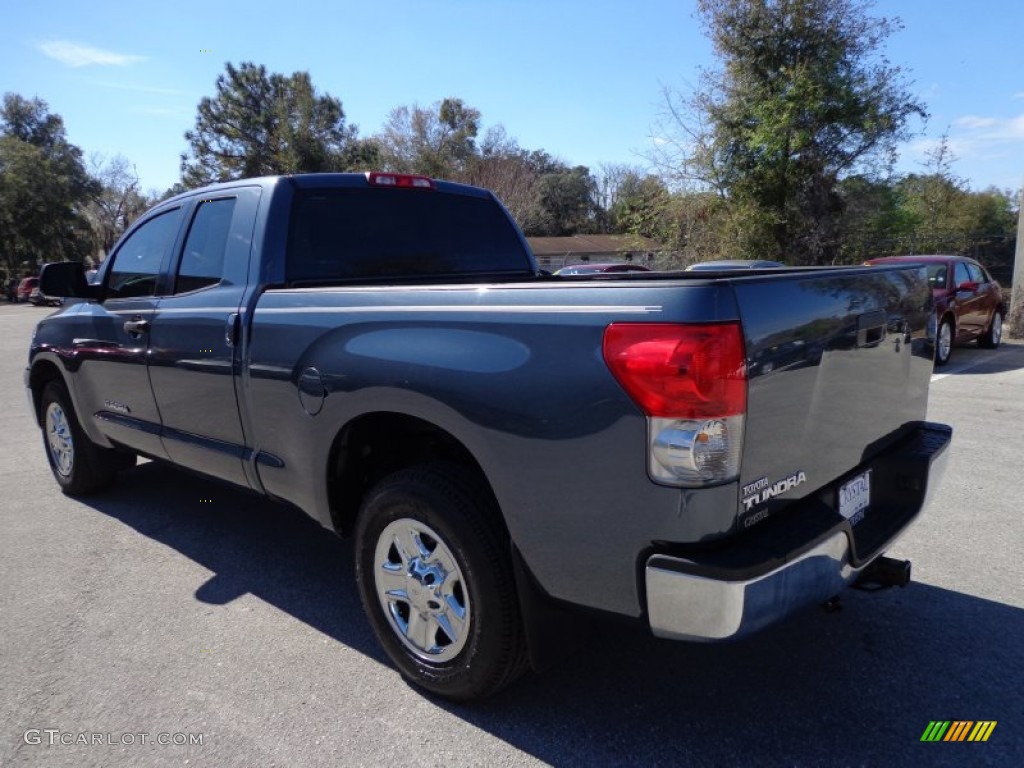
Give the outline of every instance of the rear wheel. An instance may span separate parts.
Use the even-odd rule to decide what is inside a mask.
[[[44,445],[49,465],[56,480],[65,494],[74,496],[92,493],[102,490],[111,484],[117,471],[134,464],[135,458],[133,454],[122,453],[96,445],[84,433],[77,418],[65,385],[59,381],[51,381],[44,388],[40,403]]]
[[[947,364],[950,358],[952,350],[954,335],[954,330],[952,320],[948,317],[943,319],[939,326],[936,343],[935,366],[941,366]]]
[[[498,511],[488,491],[458,466],[432,465],[398,472],[382,481],[368,495],[360,511],[356,543],[356,574],[363,606],[380,643],[405,678],[431,692],[453,700],[479,699],[495,692],[519,676],[526,669],[526,651],[513,574],[508,538],[498,520]]]
[[[981,348],[995,349],[1001,344],[1003,317],[1001,310],[997,309],[993,312],[992,320],[986,332],[979,338],[978,343]]]

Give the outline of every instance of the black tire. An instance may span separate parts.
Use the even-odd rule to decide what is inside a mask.
[[[955,329],[952,320],[947,317],[940,322],[936,339],[935,362],[935,366],[943,366],[947,364],[950,359],[955,338]],[[943,334],[948,334],[948,342],[947,344]]]
[[[62,381],[50,381],[44,388],[40,402],[40,418],[45,453],[53,475],[64,493],[70,496],[88,495],[105,489],[113,482],[116,472],[134,465],[136,457],[132,454],[104,448],[93,443],[85,434],[81,427],[65,386]]]
[[[488,697],[517,678],[527,667],[526,649],[512,566],[510,545],[491,494],[457,465],[434,464],[400,471],[384,479],[368,493],[360,510],[356,536],[356,576],[364,609],[382,647],[407,680],[439,696],[458,702]]]
[[[1000,309],[996,309],[993,313],[992,321],[984,334],[978,340],[979,347],[990,349],[998,348],[1001,342],[1002,334],[1003,315]]]

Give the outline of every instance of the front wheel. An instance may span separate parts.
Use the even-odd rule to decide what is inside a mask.
[[[1003,321],[1003,316],[1000,310],[996,309],[993,313],[991,323],[986,331],[979,339],[978,343],[981,348],[994,349],[1000,345],[1001,341]]]
[[[948,363],[951,356],[954,336],[954,330],[952,321],[947,317],[942,320],[939,326],[936,343],[935,366],[942,366]]]
[[[490,695],[514,680],[526,669],[526,652],[508,541],[491,494],[458,466],[432,465],[398,472],[385,479],[369,493],[360,511],[356,542],[356,576],[364,609],[381,644],[404,677],[429,691],[452,700],[472,700]]]
[[[102,490],[110,485],[117,471],[135,464],[134,454],[124,454],[96,445],[86,436],[79,423],[66,388],[62,382],[52,381],[44,387],[40,402],[44,446],[51,471],[64,493],[71,496],[84,495]]]

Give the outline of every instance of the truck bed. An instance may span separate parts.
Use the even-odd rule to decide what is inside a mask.
[[[346,285],[266,290],[253,311],[247,390],[253,412],[294,416],[265,419],[254,425],[256,446],[279,460],[260,467],[265,489],[331,521],[331,502],[318,479],[338,426],[368,413],[389,412],[441,425],[476,458],[496,494],[514,541],[539,581],[557,598],[636,616],[642,611],[635,561],[622,558],[622,551],[644,552],[655,544],[708,542],[733,535],[786,509],[872,457],[924,419],[932,356],[927,285],[914,269],[843,268],[698,275],[657,274],[521,281],[399,285]],[[610,374],[599,354],[603,330],[612,322],[699,323],[741,320],[745,338],[749,397],[740,481],[697,491],[666,487],[646,478],[647,420]],[[324,396],[316,416],[302,419],[296,385],[313,368]],[[786,490],[768,498],[764,492],[793,477]]]

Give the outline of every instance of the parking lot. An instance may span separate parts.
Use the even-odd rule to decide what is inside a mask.
[[[433,700],[404,684],[378,650],[358,604],[350,547],[297,512],[222,485],[149,462],[123,475],[115,490],[84,501],[65,498],[52,480],[23,390],[22,374],[33,323],[52,310],[0,303],[0,509],[0,766],[231,765],[645,765],[1024,765],[1024,613],[1022,465],[1024,410],[1024,344],[1010,341],[994,352],[968,347],[954,349],[952,363],[933,378],[929,418],[954,425],[955,436],[947,475],[930,509],[889,554],[913,560],[913,584],[877,593],[845,592],[839,611],[812,609],[747,641],[723,645],[696,645],[657,640],[629,626],[601,625],[591,643],[567,662],[543,675],[531,675],[485,704],[467,708]],[[987,743],[921,743],[921,735],[931,720],[998,721]]]

